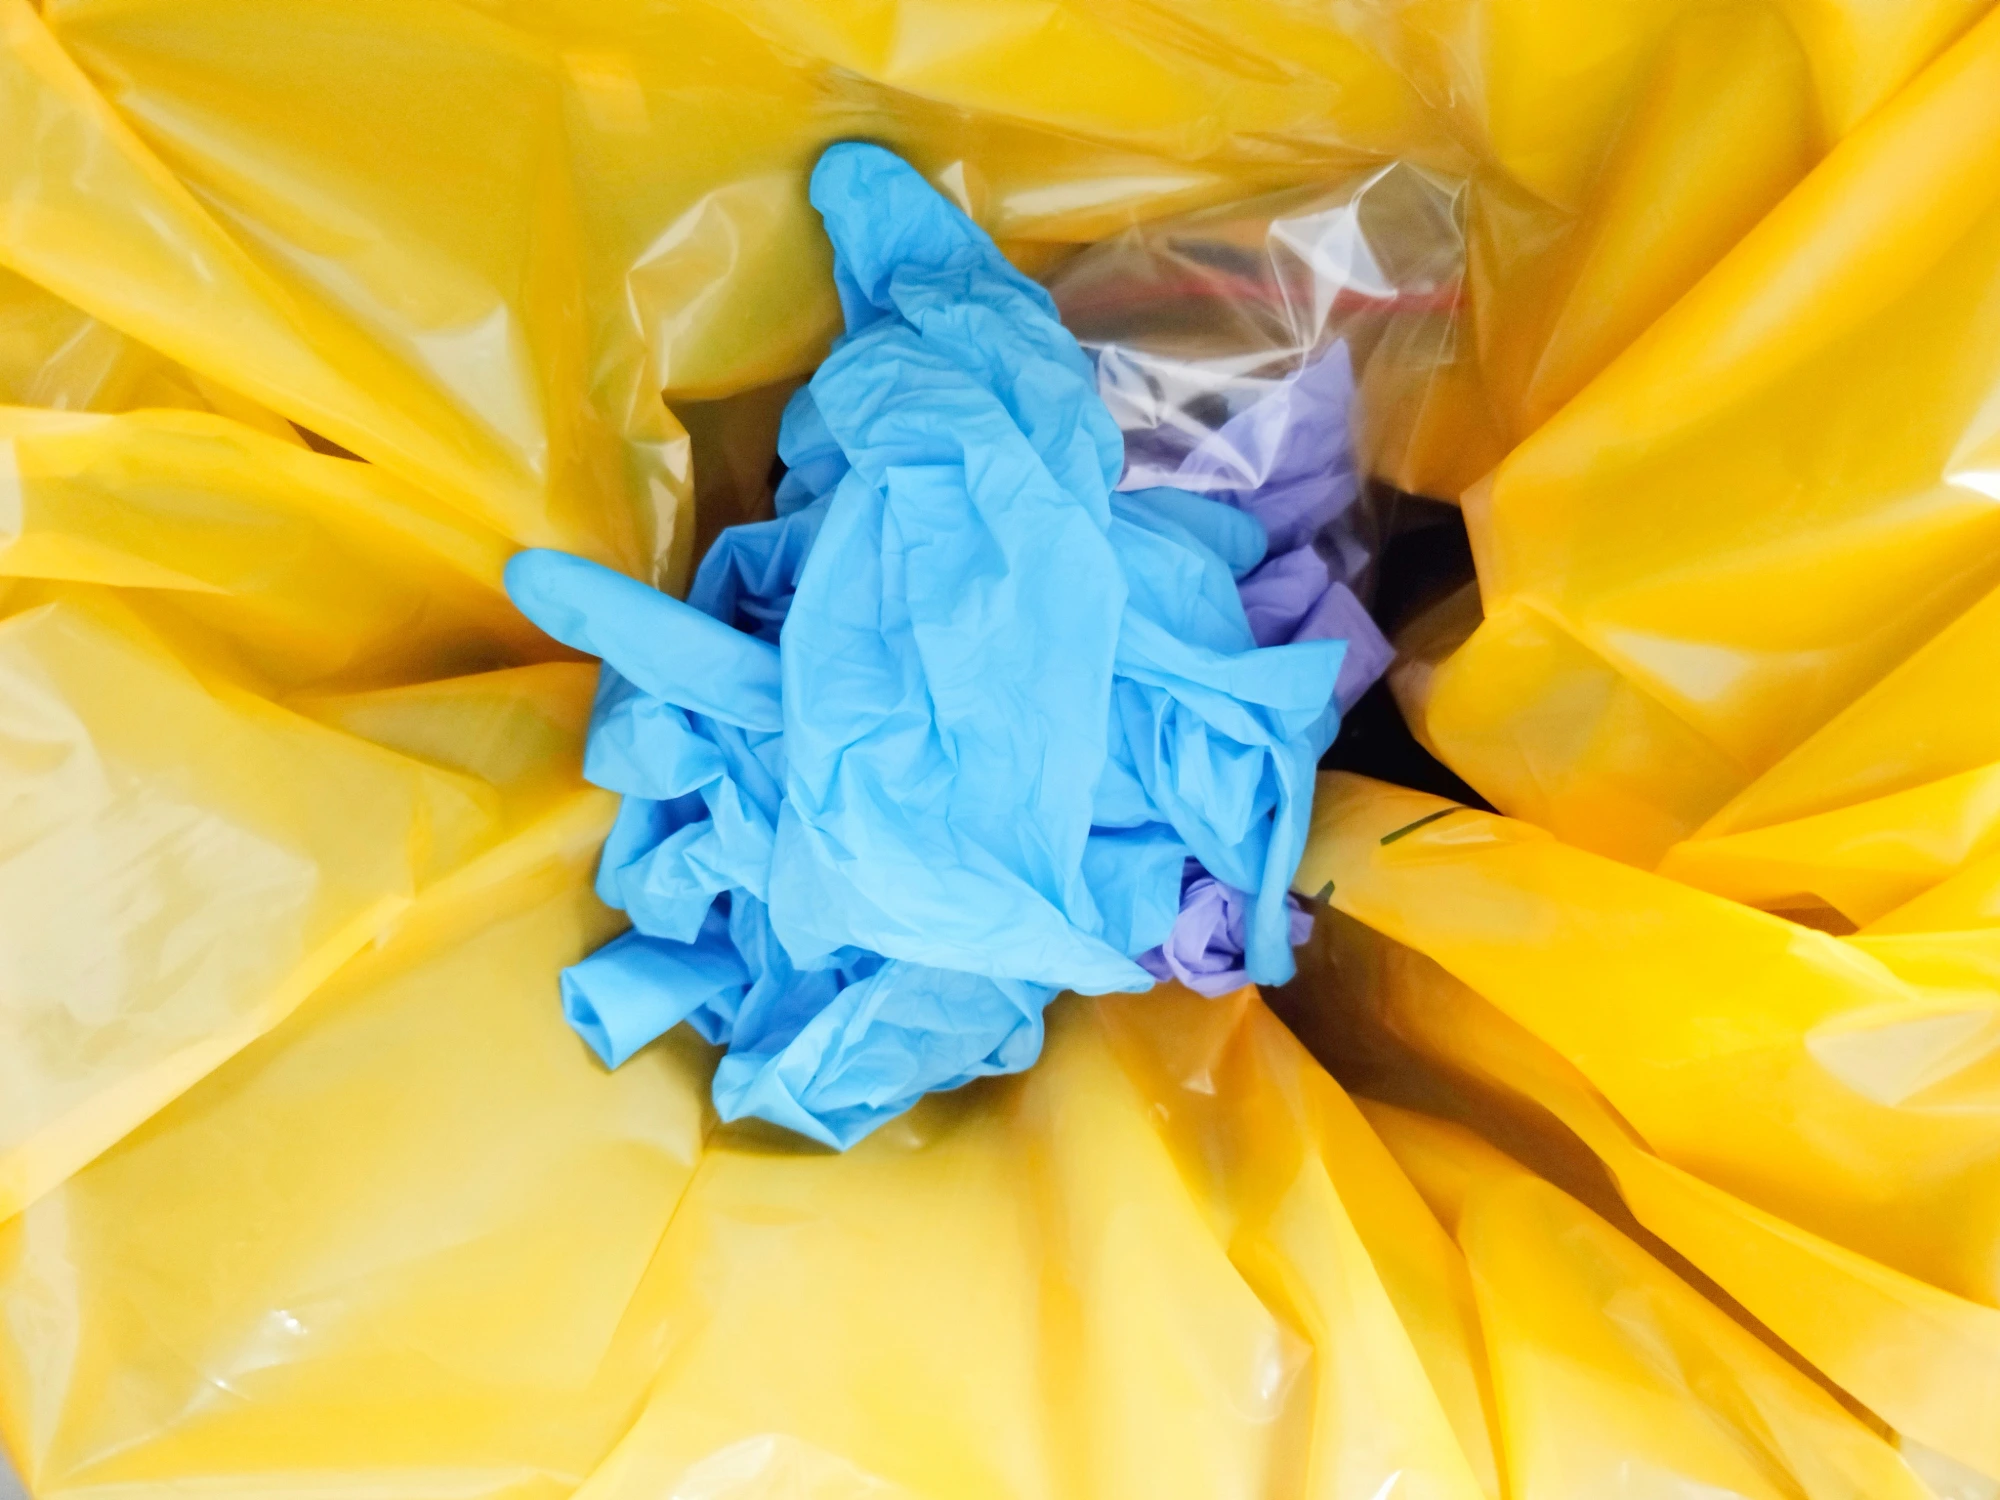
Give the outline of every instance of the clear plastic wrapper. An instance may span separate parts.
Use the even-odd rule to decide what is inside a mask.
[[[1459,185],[1400,163],[1323,185],[1289,189],[1127,230],[1070,258],[1049,280],[1065,323],[1097,361],[1099,391],[1126,438],[1125,490],[1170,486],[1226,501],[1258,517],[1271,537],[1268,560],[1243,584],[1244,599],[1261,644],[1331,635],[1350,642],[1339,695],[1348,708],[1386,668],[1393,653],[1365,608],[1391,501],[1369,475],[1397,472],[1419,422],[1432,376],[1451,358],[1464,261]]]

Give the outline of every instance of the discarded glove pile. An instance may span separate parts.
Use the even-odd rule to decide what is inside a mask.
[[[823,157],[811,189],[834,245],[846,336],[785,414],[777,520],[726,531],[704,562],[686,605],[593,563],[542,550],[520,555],[507,572],[511,596],[550,635],[606,661],[585,774],[626,797],[599,869],[599,895],[631,916],[634,930],[564,974],[570,1021],[612,1066],[683,1019],[727,1050],[713,1085],[722,1118],[759,1117],[844,1148],[933,1090],[1028,1066],[1042,1048],[1042,1010],[1058,991],[1131,992],[1176,975],[1209,992],[1287,979],[1310,924],[1286,893],[1303,849],[1315,765],[1334,735],[1349,613],[1310,543],[1338,489],[1206,497],[1175,488],[1118,491],[1125,444],[1094,390],[1094,372],[1041,289],[1010,267],[984,233],[887,151],[846,144]],[[1250,413],[1268,448],[1287,430],[1284,407]],[[1348,382],[1344,354],[1333,354],[1307,378]]]

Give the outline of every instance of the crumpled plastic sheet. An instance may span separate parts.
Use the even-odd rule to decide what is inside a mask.
[[[1986,289],[2000,270],[2000,205],[1992,194],[2000,120],[2000,28],[1989,16],[1836,145],[1806,180],[1620,360],[1522,442],[1464,499],[1480,585],[1413,627],[1392,684],[1415,732],[1493,805],[1578,845],[1760,906],[1862,925],[2000,848],[2000,806],[1988,789],[2000,749],[1979,680],[1994,648],[2000,578],[2000,442],[1992,420],[2000,384],[2000,323]],[[1528,723],[1561,723],[1561,734],[1524,734]]]
[[[1051,295],[1097,365],[1098,389],[1127,439],[1123,489],[1172,486],[1241,507],[1261,520],[1269,536],[1269,558],[1242,586],[1259,644],[1327,636],[1349,640],[1338,690],[1343,708],[1351,707],[1387,668],[1395,653],[1364,608],[1386,516],[1363,484],[1355,449],[1364,442],[1384,468],[1396,467],[1383,451],[1413,441],[1405,425],[1424,407],[1426,377],[1447,361],[1462,262],[1450,187],[1403,166],[1391,166],[1329,188],[1287,191],[1130,229],[1070,258],[1050,278]],[[1366,397],[1357,388],[1357,364],[1370,375]]]
[[[830,149],[814,173],[813,200],[827,220],[848,333],[785,415],[778,520],[738,530],[705,561],[686,605],[584,560],[530,551],[509,564],[508,587],[522,609],[559,639],[608,663],[585,774],[627,796],[605,848],[599,894],[632,915],[634,931],[564,976],[565,1007],[609,1063],[683,1018],[727,1050],[714,1085],[723,1119],[755,1116],[846,1147],[929,1092],[1027,1066],[1041,1050],[1041,1011],[1057,991],[1145,990],[1154,977],[1132,959],[1173,938],[1189,858],[1241,894],[1242,972],[1268,983],[1289,978],[1296,914],[1287,889],[1302,848],[1316,763],[1334,735],[1342,642],[1314,636],[1260,647],[1236,586],[1265,553],[1264,527],[1251,512],[1181,492],[1116,492],[1125,445],[1092,389],[1091,368],[1041,289],[1007,265],[984,234],[890,152],[854,144]]]
[[[1998,929],[1950,913],[1878,935],[1821,933],[1568,845],[1531,825],[1339,772],[1323,777],[1302,882],[1325,882],[1335,911],[1309,949],[1310,1003],[1293,1022],[1359,1086],[1479,1120],[1513,1145],[1560,1136],[1529,1154],[1560,1181],[1615,1181],[1615,1203],[1698,1267],[1764,1327],[1911,1441],[2000,1477],[2000,1252],[2000,1147],[1990,1082],[2000,1041],[1993,976]],[[1401,1051],[1351,1067],[1372,1025],[1398,1038]],[[1492,1103],[1469,1109],[1465,1090],[1423,1075],[1428,1066]]]

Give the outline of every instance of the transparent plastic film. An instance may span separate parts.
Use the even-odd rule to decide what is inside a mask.
[[[1222,501],[1255,517],[1268,538],[1265,558],[1239,587],[1259,644],[1274,644],[1319,632],[1347,641],[1337,692],[1343,711],[1352,707],[1390,664],[1394,652],[1366,610],[1395,492],[1371,480],[1402,475],[1437,375],[1453,356],[1464,269],[1462,186],[1405,164],[1355,175],[1343,183],[1277,192],[1136,227],[1067,258],[1048,279],[1060,313],[1095,364],[1098,393],[1125,437],[1124,491],[1169,488]]]
[[[1100,391],[1128,439],[1127,489],[1184,482],[1198,491],[1253,488],[1269,481],[1288,454],[1244,432],[1231,444],[1230,421],[1272,398],[1322,358],[1343,358],[1359,389],[1354,420],[1360,470],[1394,480],[1403,471],[1412,423],[1420,419],[1429,379],[1451,356],[1464,271],[1462,188],[1457,182],[1400,165],[1358,175],[1346,182],[1284,191],[1135,227],[1067,259],[1049,280],[1065,324],[1097,359]],[[1185,460],[1206,446],[1210,460],[1194,472]]]

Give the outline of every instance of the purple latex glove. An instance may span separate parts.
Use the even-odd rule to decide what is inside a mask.
[[[1243,965],[1248,904],[1244,894],[1212,878],[1196,861],[1186,861],[1180,911],[1166,943],[1139,956],[1136,962],[1161,981],[1177,980],[1199,994],[1212,998],[1227,994],[1250,982]],[[1294,897],[1288,897],[1292,907],[1290,941],[1295,947],[1308,940],[1314,921]]]
[[[1309,545],[1269,558],[1239,582],[1238,591],[1256,643],[1261,647],[1305,640],[1344,639],[1348,647],[1335,688],[1342,713],[1348,712],[1393,661],[1394,650],[1348,585],[1332,579],[1325,557]]]
[[[1316,612],[1332,583],[1326,560],[1310,546],[1271,555],[1238,582],[1238,592],[1255,642],[1260,648],[1291,642],[1305,621]]]
[[[1318,359],[1280,381],[1186,452],[1170,471],[1164,468],[1148,430],[1128,432],[1128,464],[1121,488],[1168,485],[1224,501],[1256,517],[1265,526],[1273,556],[1308,543],[1355,503],[1361,491],[1349,435],[1349,416],[1355,387],[1345,344],[1336,344]]]
[[[1238,583],[1253,637],[1260,647],[1317,639],[1345,639],[1349,645],[1335,692],[1343,712],[1349,710],[1390,665],[1394,652],[1350,587],[1368,563],[1367,548],[1334,525],[1360,496],[1359,478],[1348,435],[1354,383],[1346,347],[1338,343],[1319,358],[1278,383],[1163,470],[1148,441],[1159,429],[1129,432],[1126,484],[1162,483],[1220,500],[1257,518],[1265,527],[1270,544],[1266,560]]]

